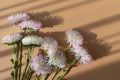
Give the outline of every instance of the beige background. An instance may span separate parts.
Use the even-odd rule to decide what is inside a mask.
[[[30,12],[33,19],[41,20],[41,23],[42,21],[44,27],[41,31],[43,35],[47,35],[55,37],[58,41],[58,39],[62,41],[61,45],[65,44],[64,43],[64,32],[67,30],[75,28],[80,31],[83,35],[85,39],[85,44],[84,44],[88,49],[90,53],[96,61],[94,61],[91,63],[87,65],[80,65],[77,67],[73,68],[71,72],[65,77],[69,80],[120,80],[120,0],[0,0],[0,39],[4,36],[10,33],[17,32],[18,32],[18,28],[16,26],[16,28],[12,26],[7,23],[7,17],[13,13],[16,12]],[[1,80],[10,80],[10,76],[9,74],[12,68],[10,63],[9,60],[12,56],[11,55],[11,51],[10,47],[7,46],[2,44],[0,40],[0,79]],[[37,14],[37,19],[36,17]]]

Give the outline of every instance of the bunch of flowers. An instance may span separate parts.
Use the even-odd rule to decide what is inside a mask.
[[[50,80],[62,80],[70,71],[78,61],[82,64],[87,64],[91,62],[92,61],[92,57],[91,56],[88,52],[82,45],[84,41],[83,37],[82,36],[78,31],[74,30],[70,30],[66,32],[66,42],[69,44],[67,48],[68,49],[62,50],[59,48],[59,42],[54,39],[55,38],[49,37],[41,37],[33,34],[33,33],[37,33],[40,28],[42,28],[42,24],[41,22],[30,19],[30,16],[26,13],[17,13],[8,17],[8,22],[11,24],[13,24],[18,26],[24,31],[20,33],[13,33],[6,36],[2,39],[2,41],[3,43],[13,47],[13,57],[11,60],[14,69],[13,70],[11,73],[12,79],[15,80],[30,80],[33,78],[35,79],[33,80],[38,80],[42,79],[44,80],[48,80],[51,75],[52,72],[54,72],[54,74]],[[67,55],[72,54],[70,53],[74,54],[75,58],[74,59],[71,63],[68,63],[67,59]],[[34,49],[38,47],[39,49],[39,51],[37,55],[36,56],[32,56]],[[23,48],[26,48],[27,51],[28,52],[23,54]],[[58,73],[62,71],[63,72],[62,75],[61,75]],[[23,63],[25,63],[25,67],[22,66]],[[25,58],[25,61],[23,61],[23,58]],[[63,69],[66,69],[64,72]]]

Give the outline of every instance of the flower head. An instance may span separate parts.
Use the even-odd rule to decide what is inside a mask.
[[[79,59],[80,63],[85,64],[87,64],[91,62],[92,60],[92,58],[90,54],[88,54],[87,50],[81,46],[78,46],[71,48],[71,51],[74,52],[76,58],[80,59],[80,61]]]
[[[58,42],[53,38],[49,37],[45,37],[43,40],[42,45],[41,43],[41,48],[48,51],[48,54],[51,55],[57,52],[58,46]]]
[[[85,54],[81,55],[81,57],[79,61],[81,64],[87,64],[91,62],[92,60],[92,58],[90,54]]]
[[[40,29],[42,24],[38,21],[32,20],[28,20],[26,21],[22,21],[20,24],[19,22],[19,26],[23,29],[27,29],[30,30],[28,29],[34,30],[35,30],[35,31]]]
[[[30,45],[35,46],[40,46],[42,42],[42,38],[35,35],[29,35],[27,36],[22,39],[22,41],[23,45],[30,46]]]
[[[23,36],[19,33],[14,33],[10,34],[6,36],[2,39],[2,42],[6,44],[13,44],[21,40]]]
[[[52,69],[52,66],[47,63],[47,58],[44,54],[44,57],[42,54],[38,54],[40,55],[36,56],[33,58],[32,59],[30,63],[31,68],[34,70],[37,75],[41,75],[42,74],[43,75],[51,73]]]
[[[14,14],[8,17],[8,22],[11,24],[15,24],[20,22],[26,20],[30,19],[30,16],[28,14],[24,13],[18,13]]]
[[[60,68],[64,68],[66,65],[66,58],[64,54],[62,52],[58,51],[57,54],[49,56],[49,62],[47,63],[49,63]]]
[[[70,43],[70,47],[72,45],[82,45],[83,41],[83,37],[82,36],[78,31],[74,30],[70,30],[66,32],[67,38],[67,42]]]
[[[70,49],[72,53],[73,51],[76,55],[76,53],[81,53],[82,46],[78,45],[74,45],[76,46],[72,46]]]

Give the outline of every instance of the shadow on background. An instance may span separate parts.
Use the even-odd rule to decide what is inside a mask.
[[[42,25],[43,28],[48,27],[52,27],[63,23],[64,22],[62,17],[58,16],[55,16],[50,13],[51,12],[44,11],[43,12],[29,13],[29,14],[31,18],[31,19],[39,21],[43,24]]]
[[[85,30],[81,28],[74,28],[77,30],[82,34],[84,38],[84,42],[83,46],[85,46],[88,50],[89,52],[95,60],[103,57],[107,55],[108,55],[108,54],[111,50],[111,46],[107,43],[100,39],[98,39],[96,34],[92,32]]]
[[[120,70],[118,70],[120,67],[120,61],[116,61],[116,62],[105,65],[101,65],[103,66],[87,71],[82,73],[79,73],[75,75],[68,77],[68,80],[102,80],[100,79],[105,80],[120,80],[120,78],[118,78],[119,74],[120,74]]]
[[[12,49],[8,49],[8,50],[1,51],[0,53],[0,57],[4,57],[8,55],[12,54]]]
[[[17,12],[24,12],[32,10],[39,8],[42,8],[47,6],[54,5],[61,2],[67,1],[69,0],[53,0],[55,1],[47,2],[48,3],[38,5],[34,7],[33,6],[30,8],[24,9]],[[10,14],[5,14],[7,15],[0,16],[1,19],[8,17]],[[33,1],[34,1],[35,0],[33,0]],[[37,1],[38,0],[36,0],[36,1]]]
[[[104,19],[91,23],[81,26],[80,27],[84,28],[82,29],[87,29],[88,30],[100,27],[104,27],[104,25],[107,25],[115,22],[120,21],[120,14],[117,14],[115,15]]]
[[[54,10],[49,13],[55,13],[66,10],[76,7],[84,5],[90,3],[97,1],[100,1],[98,0],[85,0],[87,1],[80,2],[76,4],[70,5],[57,9]],[[39,5],[35,7],[29,8],[25,10],[19,11],[18,12],[28,11],[31,10],[44,7],[47,6],[51,6],[49,5],[55,4],[66,1],[69,1],[67,0],[56,0],[45,4]],[[3,25],[1,25],[0,29],[3,29],[11,25],[5,24]],[[8,15],[4,15],[0,17],[2,19],[7,17],[11,14],[6,14]],[[35,13],[31,14],[33,13],[30,14],[33,15],[34,18],[35,16],[34,17]],[[38,13],[40,12],[36,13],[38,16],[39,14]],[[45,25],[46,25],[46,24],[45,23]]]
[[[48,27],[53,27],[58,25],[63,24],[64,21],[62,17],[58,16],[55,16],[46,11],[43,11],[43,12],[29,13],[31,17],[31,19],[37,20],[41,22],[42,24],[42,26],[43,28]],[[0,57],[3,57],[8,55],[12,53],[10,52],[13,50],[10,49],[0,52]]]
[[[87,48],[89,52],[95,60],[101,58],[105,56],[110,52],[111,48],[111,46],[106,43],[102,40],[98,39],[96,34],[92,32],[85,30],[81,28],[76,28],[74,29],[78,31],[83,35],[84,39],[84,42],[83,46]],[[67,46],[67,44],[65,39],[66,37],[65,36],[65,32],[50,32],[46,33],[40,32],[36,34],[43,37],[47,36],[55,38],[58,42],[60,46],[64,47],[65,49]],[[70,58],[74,58],[70,56],[69,58],[68,56],[68,60],[73,60]],[[4,71],[6,71],[5,69]],[[5,80],[7,80],[6,78]]]
[[[80,6],[91,3],[96,1],[100,1],[98,0],[88,0],[74,4],[70,5],[57,9],[56,9],[50,12],[52,13],[56,13],[61,11],[70,9],[76,7]],[[17,11],[20,12],[24,12],[36,9],[42,8],[48,6],[57,4],[65,1],[70,1],[68,0],[54,0],[54,1],[40,5],[38,5],[34,7],[28,8],[23,10]],[[1,20],[2,19],[10,15],[11,14],[5,14],[7,15],[0,16]]]
[[[83,46],[87,48],[89,52],[95,60],[103,57],[107,55],[108,55],[109,51],[110,53],[111,47],[111,46],[103,41],[103,40],[97,38],[97,35],[95,33],[85,30],[81,28],[76,28],[74,29],[78,31],[83,35],[84,39],[84,43]],[[52,37],[56,39],[59,43],[59,45],[65,48],[67,47],[66,39],[65,35],[66,37],[65,32],[52,32],[44,33],[40,32],[39,34],[36,34],[43,37],[46,36]]]
[[[24,5],[34,2],[39,1],[37,0],[31,0],[23,2],[10,6],[6,7],[5,7],[1,9],[0,10],[1,11],[7,10],[11,8],[13,8]]]

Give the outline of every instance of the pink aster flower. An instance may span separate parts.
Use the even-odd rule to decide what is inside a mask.
[[[50,55],[49,58],[49,62],[47,63],[51,63],[49,64],[56,66],[60,68],[64,68],[66,65],[66,58],[64,54],[60,51],[59,51],[54,55]]]
[[[91,56],[87,51],[86,49],[81,46],[75,46],[71,48],[71,51],[74,52],[75,57],[78,58],[81,64],[87,64],[91,62],[92,61],[92,57]]]
[[[74,30],[70,30],[66,32],[67,40],[68,43],[70,43],[70,46],[77,45],[82,45],[83,43],[83,37],[82,36],[78,31]]]
[[[17,42],[22,39],[23,36],[19,33],[13,33],[11,34],[10,34],[6,36],[2,39],[2,42],[6,44],[12,44]]]
[[[15,14],[14,14],[8,17],[8,22],[11,24],[15,24],[20,22],[26,20],[30,19],[30,16],[26,13],[17,13]]]
[[[26,20],[28,21],[23,21],[20,23],[19,24],[20,28],[25,29],[26,29],[39,30],[42,26],[42,25],[39,21],[31,20]]]
[[[41,47],[43,49],[48,51],[48,55],[51,55],[56,53],[58,48],[58,42],[53,38],[49,37],[45,37],[42,42]]]
[[[45,75],[51,73],[52,69],[52,66],[47,63],[47,58],[44,54],[44,56],[41,54],[38,55],[32,58],[31,62],[30,63],[31,68],[34,70],[37,75]]]

